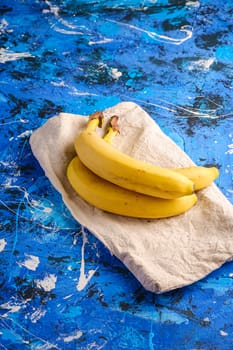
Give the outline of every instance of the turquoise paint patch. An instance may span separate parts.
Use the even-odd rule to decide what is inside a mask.
[[[227,292],[231,290],[233,286],[233,282],[232,278],[228,278],[226,277],[221,279],[221,284],[219,284],[219,280],[214,278],[209,278],[206,280],[200,282],[200,284],[203,284],[205,289],[213,289],[215,295],[218,296],[224,296]]]
[[[0,329],[0,336],[2,340],[9,341],[13,343],[18,343],[18,344],[22,343],[22,338],[12,330],[13,331],[6,329]]]
[[[83,311],[82,307],[78,306],[70,306],[68,310],[65,314],[70,317],[72,317],[81,316]]]
[[[142,348],[145,349],[145,346],[148,346],[148,344],[146,340],[143,335],[138,331],[134,329],[136,328],[130,327],[126,327],[125,329],[125,333],[123,334],[119,343],[121,349],[138,349]]]
[[[156,318],[155,321],[160,323],[165,324],[167,323],[180,325],[181,324],[188,324],[189,322],[188,318],[185,317],[181,315],[177,312],[170,310],[161,310],[160,312],[156,314]]]
[[[229,62],[233,63],[233,46],[229,45],[223,45],[225,46],[220,46],[216,49],[216,53],[215,55],[217,60],[225,62]]]

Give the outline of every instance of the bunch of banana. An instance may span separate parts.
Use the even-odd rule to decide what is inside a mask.
[[[75,148],[77,155],[69,164],[67,170],[67,176],[70,183],[76,192],[85,200],[90,204],[105,211],[125,216],[144,218],[161,218],[174,216],[183,213],[192,207],[197,201],[197,197],[194,191],[201,189],[211,184],[213,180],[217,178],[218,174],[217,168],[199,167],[195,166],[188,168],[179,168],[173,169],[157,167],[153,165],[133,158],[121,152],[112,146],[111,142],[114,136],[119,132],[118,117],[114,116],[111,118],[110,125],[104,137],[98,136],[95,130],[98,126],[102,128],[103,112],[97,112],[89,117],[86,129],[79,134],[74,143]]]

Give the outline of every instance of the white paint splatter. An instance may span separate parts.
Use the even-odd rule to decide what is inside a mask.
[[[73,295],[74,294],[70,294],[64,297],[62,298],[65,300],[71,298]]]
[[[119,71],[118,70],[117,68],[111,68],[110,70],[110,74],[113,79],[118,80],[122,75],[123,74]]]
[[[223,336],[227,336],[228,334],[228,333],[222,330],[220,330],[220,335]]]
[[[188,70],[208,70],[210,67],[214,62],[214,58],[210,58],[208,59],[203,59],[193,62],[192,63],[192,64],[188,66]]]
[[[59,10],[60,10],[58,6],[54,5],[52,5],[50,1],[45,1],[45,3],[49,6],[49,10],[46,11],[50,12],[56,16],[54,17],[59,17]],[[43,12],[45,12],[44,10]]]
[[[69,91],[70,89],[69,94],[77,96],[98,96],[98,94],[86,92],[85,91],[81,91],[77,90],[77,88],[65,83],[64,81],[57,82],[51,81],[51,84],[54,86],[66,88],[67,88]]]
[[[85,246],[88,241],[87,238],[84,228],[82,226],[82,236],[83,242],[81,250],[81,264],[79,280],[77,286],[77,290],[79,291],[83,290],[96,271],[97,269],[97,268],[94,270],[89,270],[87,276],[85,273],[85,260],[84,258]]]
[[[12,33],[14,31],[11,29],[7,29],[7,28],[9,24],[5,18],[2,18],[0,24],[0,34],[8,33]]]
[[[149,31],[140,27],[135,26],[124,22],[121,22],[110,19],[106,19],[106,21],[114,23],[123,26],[127,27],[136,31],[144,33],[154,40],[161,42],[168,43],[166,44],[180,45],[184,42],[192,37],[193,32],[193,28],[189,25],[185,25],[180,28],[180,32],[186,33],[184,34],[187,35],[183,38],[174,38],[163,35],[161,35],[155,32],[151,31]]]
[[[54,289],[56,285],[57,277],[56,275],[52,274],[47,274],[44,279],[40,280],[35,280],[37,287],[44,289],[44,291],[48,292]]]
[[[24,138],[28,137],[32,134],[32,130],[27,130],[23,132],[16,137],[16,139],[20,138]]]
[[[229,150],[224,153],[226,154],[233,154],[233,144],[229,144],[228,146]]]
[[[46,314],[46,310],[42,310],[40,307],[39,309],[37,309],[31,314],[30,318],[32,323],[35,323],[40,319]]]
[[[113,39],[108,38],[104,38],[96,41],[89,41],[88,45],[89,44],[90,45],[103,44],[108,43],[113,41]]]
[[[17,264],[21,267],[23,266],[30,270],[35,271],[37,268],[40,262],[40,261],[38,257],[33,255],[26,254],[24,255],[28,258],[23,262],[17,262]]]
[[[4,314],[0,316],[3,317],[8,317],[9,312],[10,313],[14,313],[18,312],[21,308],[21,306],[17,304],[13,303],[11,303],[10,301],[6,303],[0,305],[0,309],[7,310],[9,310]]]
[[[52,4],[50,1],[47,0],[45,1],[49,8],[49,10],[43,10],[43,13],[52,13],[56,19],[59,24],[67,28],[72,29],[70,30],[64,29],[59,27],[55,25],[52,25],[52,28],[57,32],[59,32],[65,34],[78,35],[82,35],[83,33],[82,31],[78,31],[74,29],[79,29],[79,26],[74,25],[71,23],[63,19],[60,15],[60,8],[57,6]]]
[[[23,138],[28,138],[32,133],[34,131],[30,130],[27,130],[23,132],[15,137],[10,137],[9,140],[10,141],[16,140],[20,138],[25,139]],[[9,122],[8,124],[10,124]]]
[[[8,50],[4,48],[0,48],[0,63],[5,63],[9,61],[13,61],[24,58],[33,57],[29,52],[16,52]]]
[[[52,212],[52,208],[46,207],[45,207],[43,211],[43,212],[47,213],[51,213]]]
[[[67,30],[62,28],[60,28],[56,26],[54,26],[53,29],[57,32],[64,34],[73,35],[82,35],[83,33],[83,32],[71,30]]]
[[[30,203],[28,199],[28,202],[29,204],[32,209],[36,209],[36,211],[34,213],[34,219],[38,219],[41,213],[42,212],[47,213],[51,213],[53,209],[51,207],[47,207],[46,205],[47,204],[40,201],[33,199],[32,200],[31,198]],[[52,203],[51,205],[53,205]]]
[[[3,238],[4,239],[0,239],[0,252],[2,252],[5,248],[5,247],[7,244],[6,240]]]
[[[200,7],[200,2],[198,1],[187,1],[186,4],[186,6],[199,7]]]
[[[74,340],[79,339],[83,334],[83,332],[79,330],[77,330],[74,334],[66,337],[64,337],[64,342],[70,342]]]
[[[201,118],[216,119],[220,117],[216,114],[216,110],[214,109],[210,110],[206,110],[203,112],[201,112],[191,107],[189,108],[184,107],[180,105],[172,103],[168,101],[161,99],[158,101],[162,103],[154,103],[148,102],[142,99],[134,98],[134,102],[141,103],[151,106],[174,113],[176,116],[177,112],[178,111],[182,111],[184,116],[187,111],[187,115],[191,115],[193,117]],[[124,98],[129,98],[126,94]],[[206,99],[212,102],[213,104],[212,100]],[[220,116],[223,117],[223,115]]]

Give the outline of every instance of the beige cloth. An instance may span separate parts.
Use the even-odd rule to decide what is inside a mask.
[[[158,293],[170,290],[190,284],[202,278],[219,267],[225,262],[233,259],[233,207],[226,198],[214,184],[198,193],[198,203],[190,210],[182,215],[168,219],[150,220],[128,218],[104,212],[93,207],[86,203],[73,191],[66,178],[66,169],[69,162],[74,155],[73,141],[79,132],[86,126],[87,116],[75,115],[63,113],[51,118],[41,127],[32,134],[30,141],[33,153],[53,185],[62,195],[64,202],[78,222],[89,229],[111,252],[122,261],[147,290]],[[114,138],[114,145],[121,150],[130,155],[156,164],[160,166],[187,166],[194,164],[187,155],[168,137],[161,130],[148,114],[136,104],[129,102],[123,102],[104,111],[105,121],[116,113],[120,118],[121,134]],[[101,134],[101,130],[97,131]]]

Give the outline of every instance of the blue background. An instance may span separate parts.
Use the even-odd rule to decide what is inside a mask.
[[[216,165],[221,172],[216,184],[233,204],[233,33],[233,4],[231,0],[176,1],[172,0],[144,1],[98,1],[70,0],[64,1],[0,0],[0,165],[1,169],[0,226],[0,349],[102,349],[197,350],[233,349],[233,263],[229,262],[202,280],[190,286],[160,295],[147,292],[124,266],[92,235],[75,221],[50,183],[32,154],[29,143],[30,133],[60,111],[85,115],[112,106],[121,101],[134,101],[144,108],[170,137],[199,165]]]

